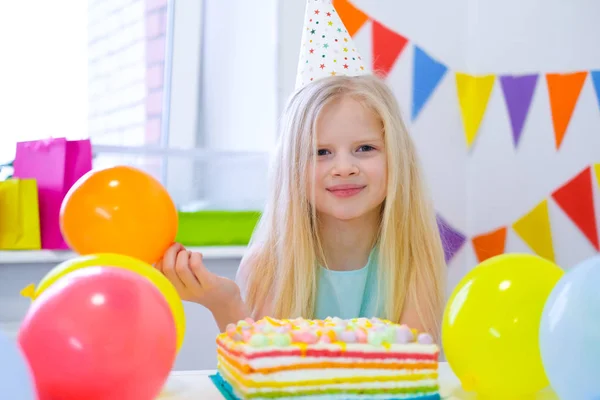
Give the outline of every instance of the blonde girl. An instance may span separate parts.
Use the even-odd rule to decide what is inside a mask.
[[[266,205],[247,252],[240,265],[236,283],[212,273],[205,268],[200,254],[186,251],[180,244],[173,245],[157,266],[175,285],[184,299],[200,303],[211,310],[221,330],[229,323],[248,317],[256,319],[265,316],[281,318],[381,317],[430,333],[438,343],[445,296],[445,260],[434,209],[427,191],[414,144],[402,120],[400,110],[393,94],[384,82],[373,75],[326,77],[304,86],[290,98],[281,118],[279,140],[274,156]]]

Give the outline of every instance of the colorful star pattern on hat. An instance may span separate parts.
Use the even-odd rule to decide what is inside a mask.
[[[351,37],[336,11],[331,0],[307,0],[305,19],[296,83],[296,90],[315,80],[326,77],[339,75],[352,76],[364,75],[369,73]]]

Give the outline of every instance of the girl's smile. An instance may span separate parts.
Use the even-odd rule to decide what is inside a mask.
[[[333,194],[335,196],[340,198],[344,198],[351,197],[358,194],[362,192],[366,185],[346,184],[341,184],[328,187],[326,190]]]

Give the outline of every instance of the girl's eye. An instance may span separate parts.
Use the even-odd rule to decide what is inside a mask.
[[[358,148],[359,151],[368,151],[366,152],[374,150],[374,147],[373,147],[369,145],[364,145]]]
[[[318,155],[320,156],[324,156],[328,154],[329,152],[328,150],[324,149],[319,149],[317,152]]]

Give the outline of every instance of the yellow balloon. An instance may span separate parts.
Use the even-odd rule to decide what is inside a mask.
[[[117,254],[107,253],[85,255],[68,260],[58,265],[45,275],[37,287],[32,284],[22,290],[21,294],[34,300],[58,280],[62,277],[71,272],[88,267],[95,266],[115,267],[129,270],[145,277],[151,281],[162,294],[169,305],[173,315],[177,333],[177,351],[181,347],[185,335],[186,323],[185,315],[183,305],[180,297],[176,290],[169,280],[150,265],[142,261],[132,257]]]
[[[541,360],[538,336],[544,305],[553,288],[564,274],[563,270],[551,261],[530,254],[505,254],[488,259],[466,274],[451,294],[444,312],[442,330],[442,343],[445,356],[452,369],[460,380],[465,390],[475,392],[488,398],[505,399],[528,398],[550,385]]]

